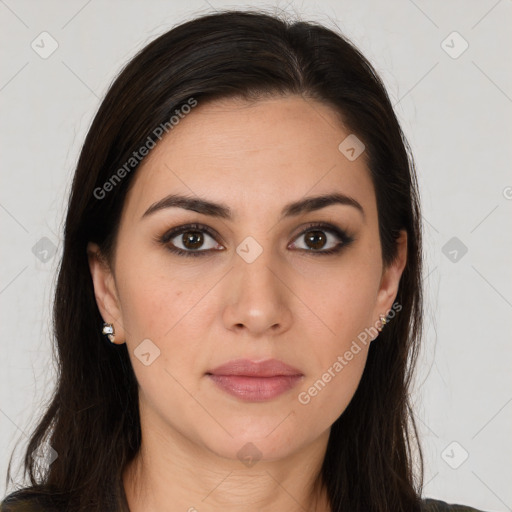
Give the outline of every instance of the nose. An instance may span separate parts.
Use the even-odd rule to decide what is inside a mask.
[[[245,330],[253,336],[274,336],[287,331],[292,324],[292,313],[290,306],[293,295],[285,273],[276,258],[272,258],[271,251],[264,251],[253,262],[249,263],[237,255],[235,257],[234,268],[229,272],[223,316],[224,325],[228,330],[241,331]]]

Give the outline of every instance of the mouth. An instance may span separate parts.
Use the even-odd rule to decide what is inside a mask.
[[[245,359],[239,359],[227,363],[207,372],[206,376],[214,382],[218,388],[231,395],[246,401],[260,402],[276,398],[297,385],[305,377],[300,371],[276,359],[272,359],[260,362],[255,362]]]

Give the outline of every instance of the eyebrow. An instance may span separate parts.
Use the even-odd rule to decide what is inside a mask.
[[[201,214],[228,220],[233,220],[234,216],[232,209],[225,204],[213,202],[203,199],[176,194],[171,194],[156,202],[149,207],[142,216],[141,220],[158,211],[168,208],[176,207],[196,212]],[[282,210],[280,220],[321,209],[334,204],[339,204],[353,207],[359,211],[365,219],[365,214],[364,209],[358,201],[351,197],[341,193],[334,193],[325,195],[310,196],[288,204]]]

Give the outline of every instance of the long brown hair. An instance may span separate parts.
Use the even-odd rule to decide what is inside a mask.
[[[421,339],[422,297],[421,280],[422,258],[419,198],[413,159],[382,82],[366,58],[345,37],[319,24],[300,21],[291,22],[260,12],[223,11],[199,17],[176,27],[151,42],[132,59],[113,82],[90,127],[77,164],[68,205],[62,255],[55,292],[53,317],[58,367],[57,384],[50,403],[30,439],[22,464],[31,484],[10,496],[43,496],[59,510],[90,511],[127,510],[122,485],[122,469],[137,455],[141,440],[137,383],[125,345],[111,345],[101,333],[103,320],[97,307],[86,251],[88,241],[96,242],[108,260],[112,261],[120,215],[128,188],[139,165],[135,162],[126,167],[134,152],[149,140],[158,143],[154,129],[168,122],[173,113],[193,98],[198,102],[225,97],[238,97],[255,100],[266,95],[296,94],[328,105],[341,115],[344,125],[365,144],[376,196],[383,263],[390,264],[397,254],[396,240],[400,229],[408,231],[407,261],[396,298],[402,309],[370,346],[366,366],[356,393],[344,413],[333,423],[321,474],[333,511],[370,512],[417,512],[423,483],[423,459],[410,403],[409,390]],[[59,456],[49,467],[40,469],[32,454],[46,442]],[[98,192],[124,166],[126,173],[105,195]],[[12,473],[10,457],[7,484]]]

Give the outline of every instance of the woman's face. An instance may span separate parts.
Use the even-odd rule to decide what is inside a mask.
[[[150,152],[137,171],[122,211],[112,272],[91,255],[90,262],[97,301],[104,320],[114,324],[117,342],[126,342],[140,390],[141,422],[167,439],[186,439],[196,447],[233,460],[246,455],[269,460],[285,457],[320,439],[347,407],[360,381],[374,329],[393,304],[406,256],[406,238],[402,237],[396,262],[385,270],[382,265],[375,194],[363,153],[354,159],[360,149],[352,138],[341,144],[350,134],[328,106],[297,96],[249,102],[230,100],[199,104]],[[241,365],[213,372],[216,368],[239,358],[255,362],[276,359],[295,369],[289,375],[279,366],[270,366],[265,377],[260,368],[250,377]],[[182,196],[197,203],[184,206],[159,203],[169,195]],[[309,198],[335,194],[349,198],[338,202],[305,202]],[[197,223],[179,232],[178,227]],[[206,207],[200,201],[219,205]]]

